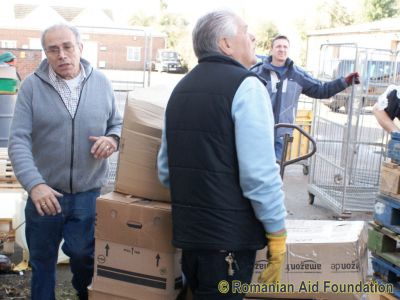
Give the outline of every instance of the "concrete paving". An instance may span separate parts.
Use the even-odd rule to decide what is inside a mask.
[[[307,220],[327,220],[342,219],[337,213],[332,210],[324,199],[319,199],[316,197],[313,205],[309,205],[308,182],[308,176],[303,174],[303,166],[299,164],[289,165],[285,170],[284,180],[285,202],[288,213],[288,219]],[[346,220],[361,220],[368,221],[372,220],[372,213],[368,212],[352,212]]]

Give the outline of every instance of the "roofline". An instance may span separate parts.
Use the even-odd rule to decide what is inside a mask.
[[[349,31],[344,30],[340,31],[340,28],[344,28],[346,27],[342,27],[338,28],[330,29],[325,29],[311,32],[307,34],[307,37],[316,36],[327,36],[349,34],[360,34],[381,33],[390,33],[392,32],[399,33],[400,29],[400,28],[386,29],[381,29],[375,28],[377,29],[357,30],[347,30]]]
[[[307,35],[308,37],[313,36],[344,34],[367,34],[381,32],[385,32],[389,33],[394,32],[398,33],[400,30],[399,24],[400,20],[399,16],[394,18],[387,18],[376,21],[349,25],[332,28],[328,28],[310,31]]]
[[[150,27],[135,27],[131,26],[119,27],[115,26],[115,27],[93,26],[81,25],[77,25],[71,24],[77,27],[81,32],[82,33],[95,33],[112,34],[119,33],[128,35],[133,33],[131,32],[135,32],[135,35],[140,36],[147,36],[158,37],[167,38],[166,34],[155,31]]]
[[[150,27],[133,27],[129,26],[123,27],[103,27],[80,25],[70,23],[73,26],[77,27],[81,33],[89,33],[112,34],[116,34],[129,35],[133,34],[137,36],[150,36],[154,38],[156,37],[165,38],[167,37],[166,34],[155,31]],[[42,28],[31,26],[17,22],[13,24],[8,23],[8,24],[1,25],[1,29],[12,30],[22,30],[37,31],[42,32],[44,28]]]

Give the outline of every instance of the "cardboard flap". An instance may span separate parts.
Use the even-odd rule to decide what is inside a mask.
[[[162,132],[164,116],[164,108],[156,105],[152,103],[145,101],[132,99],[128,99],[125,107],[123,128],[136,131],[136,132],[154,137],[160,138]]]
[[[95,235],[96,239],[102,239],[122,244],[136,246],[166,252],[174,252],[175,248],[172,245],[172,221],[170,204],[161,202],[151,201],[135,198],[130,199],[119,193],[111,193],[98,198],[96,208],[96,228]]]

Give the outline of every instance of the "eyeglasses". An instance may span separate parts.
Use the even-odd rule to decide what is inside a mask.
[[[65,44],[61,47],[55,46],[48,47],[45,51],[48,55],[53,55],[55,56],[60,54],[61,53],[61,49],[64,53],[68,53],[69,54],[74,52],[75,48],[74,44]]]

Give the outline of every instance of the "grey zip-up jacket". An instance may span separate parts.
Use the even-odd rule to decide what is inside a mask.
[[[89,136],[101,136],[113,134],[120,136],[122,122],[122,118],[117,109],[114,94],[109,80],[101,73],[93,69],[86,60],[81,59],[81,64],[85,69],[86,75],[81,92],[77,109],[74,118],[72,118],[61,97],[50,82],[48,74],[49,68],[46,58],[34,73],[27,77],[23,82],[19,91],[15,107],[14,115],[10,131],[9,146],[8,150],[16,177],[25,189],[30,193],[32,188],[39,184],[44,183],[55,189],[68,193],[76,193],[98,188],[105,184],[108,167],[108,161],[104,159],[95,159],[89,151],[94,143],[89,140]]]
[[[288,58],[285,63],[287,70],[281,78],[278,72],[275,72],[271,64],[273,56],[269,56],[262,62],[255,65],[250,69],[266,81],[266,85],[270,96],[274,112],[275,123],[294,123],[300,94],[304,94],[312,98],[323,99],[331,97],[348,87],[343,77],[337,79],[329,82],[322,82],[312,77],[304,70],[294,64],[292,60]],[[292,130],[285,130],[282,128],[278,132],[277,137],[281,136],[286,132]]]

